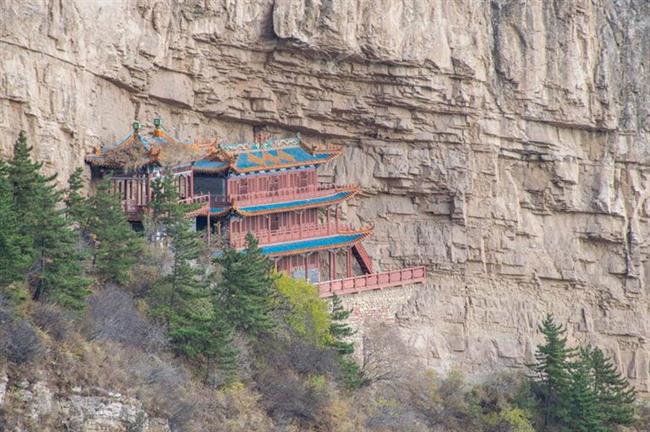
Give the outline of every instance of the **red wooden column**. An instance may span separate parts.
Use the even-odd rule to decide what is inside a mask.
[[[308,256],[310,255],[306,254],[304,256],[304,260],[305,276],[305,280],[308,280]]]
[[[210,245],[211,241],[211,235],[210,216],[210,212],[211,204],[210,206],[211,199],[211,195],[209,191],[208,193],[208,207],[206,216],[207,236],[207,240],[208,246]]]
[[[348,248],[347,250],[346,261],[346,266],[347,278],[352,277],[352,255],[351,248]]]
[[[329,264],[330,280],[332,280],[336,279],[336,252],[334,251],[329,251]]]
[[[329,236],[330,232],[330,207],[326,207],[325,212],[326,210],[326,215],[327,233]]]
[[[338,233],[339,227],[339,207],[337,204],[336,208],[335,217],[336,230]]]
[[[271,236],[270,217],[271,217],[270,215],[266,215],[266,219],[267,225],[266,223],[267,233],[267,243],[271,243]]]

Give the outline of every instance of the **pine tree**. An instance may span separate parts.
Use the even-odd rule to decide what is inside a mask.
[[[354,351],[354,344],[346,339],[355,334],[354,330],[346,322],[352,312],[343,308],[341,300],[338,296],[334,295],[332,298],[332,308],[330,316],[331,320],[330,329],[330,333],[333,338],[331,345],[340,355],[351,355]]]
[[[88,228],[88,200],[80,193],[83,188],[83,182],[82,177],[83,173],[83,169],[79,167],[73,172],[68,181],[68,186],[65,197],[66,211],[66,215],[70,221],[76,223],[82,232]]]
[[[589,359],[594,377],[594,381],[593,386],[598,406],[598,412],[602,414],[604,424],[608,426],[619,425],[630,425],[634,422],[635,414],[634,404],[636,400],[636,391],[630,384],[628,380],[621,376],[612,362],[599,348],[595,347],[589,351]]]
[[[543,395],[544,422],[547,427],[552,421],[566,422],[568,413],[569,390],[571,382],[570,361],[575,352],[567,348],[567,341],[564,335],[566,331],[562,326],[554,322],[553,317],[549,313],[538,328],[545,338],[545,343],[537,347],[535,364],[530,368],[537,373],[537,382]]]
[[[211,325],[213,334],[211,351],[207,353],[208,364],[207,371],[210,372],[210,364],[216,363],[217,368],[222,372],[224,383],[229,384],[236,378],[237,372],[237,362],[238,352],[234,346],[234,330],[227,320],[222,306],[217,299],[213,299],[213,313]]]
[[[195,360],[204,359],[206,364],[206,374],[208,377],[213,364],[223,371],[227,382],[235,376],[237,353],[232,346],[233,334],[230,326],[209,288],[209,281],[195,264],[206,249],[200,237],[193,229],[191,220],[185,216],[192,210],[192,206],[181,204],[172,177],[166,175],[152,184],[154,200],[150,203],[152,213],[149,223],[153,225],[153,230],[162,236],[165,244],[169,246],[172,255],[171,272],[164,278],[158,306],[154,309],[165,323],[172,342],[178,353]]]
[[[193,231],[190,220],[186,216],[188,206],[179,203],[179,197],[172,177],[167,175],[152,182],[153,198],[149,205],[153,215],[148,222],[153,226],[153,230],[160,235],[172,254],[171,271],[163,280],[164,289],[156,311],[162,318],[169,331],[175,315],[180,314],[179,310],[193,301],[202,299],[208,295],[207,286],[192,262],[198,259],[205,247],[197,233]]]
[[[352,311],[344,309],[341,299],[335,295],[332,298],[332,309],[330,314],[331,322],[329,330],[332,340],[330,344],[339,355],[339,361],[345,385],[348,389],[352,389],[357,388],[367,382],[367,377],[352,357],[354,350],[354,344],[347,339],[356,333],[350,325],[346,323]]]
[[[29,264],[29,257],[23,253],[27,248],[27,240],[25,236],[20,234],[20,228],[14,207],[14,200],[11,185],[7,173],[7,167],[4,161],[0,160],[0,261],[0,289],[23,278],[26,268]]]
[[[244,251],[240,252],[232,249],[226,249],[221,257],[216,260],[222,267],[222,281],[217,284],[218,296],[227,319],[237,329],[253,336],[271,329],[273,325],[272,311],[275,297],[273,269],[273,263],[263,254],[258,246],[258,240],[249,232],[246,238],[247,246]]]
[[[75,199],[77,203],[73,205],[71,214],[80,221],[86,220],[86,229],[89,233],[92,240],[93,263],[100,277],[104,280],[122,284],[128,281],[131,268],[136,262],[143,249],[143,245],[141,237],[133,231],[122,210],[120,199],[111,191],[111,181],[109,177],[100,182],[96,193],[88,200],[87,205]]]
[[[28,145],[25,132],[21,131],[17,140],[14,145],[14,154],[7,167],[7,172],[13,195],[14,208],[19,225],[19,234],[27,239],[22,253],[28,257],[28,261],[34,260],[33,240],[40,227],[41,222],[37,218],[40,203],[39,194],[45,185],[50,185],[57,176],[45,177],[41,175],[42,163],[33,162],[31,158],[32,147]]]
[[[578,360],[571,365],[571,377],[569,391],[565,396],[568,406],[567,414],[565,420],[569,430],[577,432],[606,432],[607,430],[603,425],[603,416],[599,408],[598,400],[594,391],[594,377],[591,366],[590,351],[587,349],[581,349]]]
[[[20,234],[27,238],[29,245],[26,254],[30,257],[31,269],[29,276],[30,282],[34,289],[33,300],[48,298],[72,309],[81,309],[84,305],[84,298],[89,292],[87,288],[90,282],[82,276],[81,257],[76,248],[77,235],[69,226],[61,208],[62,202],[62,193],[56,190],[55,183],[56,176],[45,177],[41,173],[42,164],[31,162],[31,148],[27,144],[25,135],[22,131],[14,148],[14,155],[9,163],[8,172],[13,192],[15,209],[20,225]]]

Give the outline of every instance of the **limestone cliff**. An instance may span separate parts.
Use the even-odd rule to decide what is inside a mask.
[[[9,0],[0,3],[0,149],[7,155],[19,128],[27,129],[40,156],[64,179],[92,148],[122,137],[134,117],[146,122],[159,115],[182,138],[250,139],[256,126],[274,133],[302,132],[305,139],[343,144],[347,152],[328,173],[338,183],[358,182],[366,193],[346,210],[351,222],[375,222],[376,234],[367,247],[381,267],[426,263],[430,272],[430,286],[411,290],[396,314],[404,338],[425,364],[442,369],[459,367],[475,377],[501,367],[518,367],[531,357],[539,318],[549,310],[568,323],[572,338],[604,346],[641,388],[648,390],[649,341],[648,305],[650,180],[650,4],[645,0],[457,0],[133,0],[127,1]]]

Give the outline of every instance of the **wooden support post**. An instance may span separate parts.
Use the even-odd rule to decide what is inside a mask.
[[[211,196],[209,191],[208,194],[208,205],[206,218],[207,230],[207,240],[208,246],[210,246],[211,240],[211,235],[210,216],[210,210],[211,206],[210,204],[211,200],[210,196]]]
[[[351,248],[348,248],[347,251],[346,259],[347,263],[346,267],[347,277],[352,277],[352,252]]]
[[[336,230],[338,233],[339,227],[339,207],[337,204],[335,212],[335,220]]]
[[[330,207],[326,207],[325,212],[326,210],[326,215],[327,233],[329,236],[330,232]]]
[[[192,197],[194,196],[194,182],[193,171],[191,171],[189,177],[189,188],[190,186],[189,196]]]
[[[336,279],[336,252],[334,251],[329,251],[329,266],[330,280],[332,280]]]
[[[309,280],[308,277],[308,260],[309,254],[305,254],[304,256],[304,260],[305,276],[305,280]]]

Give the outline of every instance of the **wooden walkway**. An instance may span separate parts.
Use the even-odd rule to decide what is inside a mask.
[[[326,298],[335,294],[340,295],[354,294],[366,291],[376,290],[419,283],[424,283],[426,280],[426,270],[424,266],[421,266],[379,273],[370,274],[341,279],[322,282],[318,284],[321,298]]]

